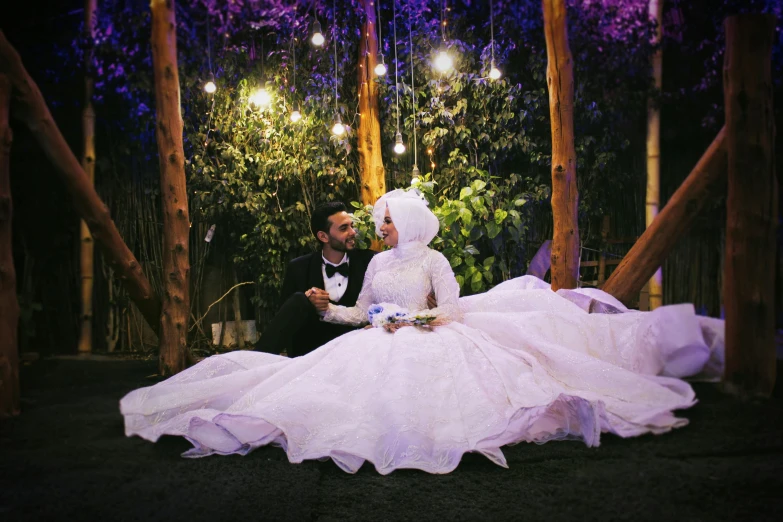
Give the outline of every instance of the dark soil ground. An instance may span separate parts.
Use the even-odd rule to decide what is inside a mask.
[[[0,520],[208,521],[225,520],[580,520],[690,520],[694,521],[783,520],[783,399],[743,401],[722,394],[714,384],[695,384],[700,403],[684,413],[691,425],[665,435],[626,439],[605,435],[599,448],[587,448],[578,442],[555,442],[543,445],[524,444],[505,449],[510,469],[502,469],[480,455],[468,455],[453,474],[438,476],[403,469],[382,477],[368,464],[353,476],[342,472],[332,461],[290,464],[281,448],[262,448],[246,456],[214,457],[192,460],[179,457],[190,445],[178,438],[165,438],[156,444],[125,437],[117,401],[129,390],[156,382],[156,362],[96,358],[46,358],[23,368],[23,415],[0,424]]]

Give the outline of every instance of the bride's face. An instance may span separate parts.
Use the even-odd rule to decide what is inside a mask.
[[[393,222],[387,207],[385,214],[384,221],[380,228],[384,242],[387,246],[394,247],[398,244],[398,233]]]

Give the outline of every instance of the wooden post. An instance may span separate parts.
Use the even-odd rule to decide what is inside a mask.
[[[94,186],[95,161],[94,135],[95,131],[95,115],[92,102],[94,79],[93,72],[94,32],[97,4],[97,0],[85,0],[85,11],[83,40],[85,46],[84,53],[85,95],[82,115],[83,137],[83,146],[82,167],[89,180],[90,184]],[[80,317],[81,325],[78,352],[83,355],[92,352],[94,260],[94,243],[88,227],[85,221],[81,219],[80,226],[81,313]]]
[[[189,214],[184,166],[183,133],[177,60],[175,4],[174,0],[151,0],[152,34],[151,38],[154,74],[157,124],[156,131],[159,157],[163,223],[163,245],[164,293],[159,335],[160,357],[159,370],[162,375],[176,374],[186,367],[187,337],[189,314]]]
[[[376,18],[374,0],[362,0],[365,13],[365,22],[362,28],[363,38],[360,38],[358,78],[359,90],[359,106],[360,120],[358,128],[358,148],[360,165],[361,187],[361,197],[364,204],[373,204],[386,192],[385,175],[382,159],[380,126],[378,100],[378,87],[374,77],[374,70],[378,59],[377,55],[378,43],[376,33]]]
[[[726,317],[726,358],[725,379],[728,388],[741,394],[769,396],[773,389],[776,375],[775,333],[775,264],[778,193],[775,169],[773,91],[771,68],[771,52],[775,37],[775,16],[745,13],[725,19],[726,45],[723,74],[728,166],[728,182],[724,302]]]
[[[574,141],[573,116],[574,83],[573,72],[573,62],[568,42],[565,0],[543,0],[544,25],[547,50],[547,82],[549,97],[552,143],[552,206],[554,225],[551,265],[552,290],[576,288],[579,272],[579,256],[580,252],[578,222],[578,194],[576,176],[576,161]]]
[[[26,71],[19,55],[0,30],[0,73],[8,74],[13,90],[14,116],[28,127],[61,177],[81,218],[85,220],[95,240],[102,248],[104,254],[123,282],[129,294],[153,330],[158,331],[161,305],[139,263],[122,239],[105,204],[101,200],[55,123],[38,87]]]
[[[664,260],[678,240],[687,232],[696,216],[712,194],[711,190],[719,187],[721,193],[724,186],[726,168],[725,127],[719,133],[697,164],[680,187],[676,191],[653,222],[636,242],[606,282],[602,289],[627,305],[631,303]]]
[[[648,119],[646,147],[647,151],[647,179],[646,202],[646,227],[650,226],[659,212],[660,196],[660,110],[657,99],[648,99]],[[660,94],[662,87],[662,49],[660,45],[662,39],[663,9],[664,0],[649,0],[648,9],[649,17],[656,24],[655,37],[653,44],[658,46],[652,57],[652,73],[656,94]],[[653,310],[662,305],[663,292],[662,283],[662,271],[659,266],[649,281],[649,309]]]
[[[19,309],[16,288],[16,277],[12,249],[12,203],[9,168],[9,162],[12,133],[9,123],[9,109],[11,93],[11,83],[6,75],[0,74],[0,418],[18,415],[20,410],[18,334]]]

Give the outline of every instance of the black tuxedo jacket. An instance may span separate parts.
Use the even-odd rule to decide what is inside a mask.
[[[313,287],[325,289],[322,270],[323,260],[321,250],[296,258],[289,263],[284,280],[281,293],[281,302],[284,302],[296,292],[304,292]],[[348,252],[349,264],[348,286],[343,296],[337,304],[344,306],[354,306],[361,290],[366,270],[372,258],[376,252],[369,250],[353,250]]]

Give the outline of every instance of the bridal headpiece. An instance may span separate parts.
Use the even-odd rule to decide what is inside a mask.
[[[376,202],[373,212],[373,217],[378,235],[381,235],[380,228],[384,219],[386,209],[387,207],[399,236],[399,244],[414,242],[421,242],[426,245],[438,234],[440,226],[438,218],[430,211],[425,200],[416,191],[406,191],[402,189],[396,189],[385,194]]]

